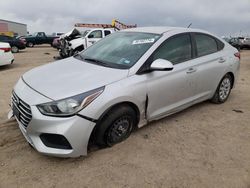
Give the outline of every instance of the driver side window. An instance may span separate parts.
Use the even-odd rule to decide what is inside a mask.
[[[90,38],[102,38],[102,31],[101,30],[97,30],[92,32],[88,35],[94,36]]]
[[[39,33],[38,32],[37,37],[43,37],[43,33]]]
[[[152,62],[155,60],[160,58],[163,59],[167,60],[175,64],[181,63],[189,60],[192,59],[192,51],[191,38],[189,34],[183,34],[181,35],[172,37],[163,42],[159,48],[153,53]]]

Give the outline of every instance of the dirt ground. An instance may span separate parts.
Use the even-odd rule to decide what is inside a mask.
[[[74,159],[64,159],[45,156],[40,154],[30,147],[22,135],[15,121],[7,121],[8,106],[12,89],[20,76],[29,69],[53,61],[53,56],[58,54],[56,50],[46,46],[29,48],[15,55],[15,63],[10,66],[0,67],[0,188],[30,187],[61,187],[148,187],[181,188],[195,187],[200,188],[250,188],[250,61],[250,51],[242,51],[241,70],[237,85],[227,102],[221,105],[217,105],[206,102],[196,105],[182,112],[153,123],[133,133],[128,140],[111,148],[103,149],[96,149],[90,152],[88,156]]]

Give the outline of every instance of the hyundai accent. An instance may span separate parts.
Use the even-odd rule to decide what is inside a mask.
[[[100,146],[112,146],[128,138],[133,130],[141,127],[154,120],[162,118],[182,110],[197,103],[208,100],[218,104],[223,103],[227,100],[236,82],[240,63],[240,55],[238,51],[227,43],[208,32],[196,29],[163,27],[145,27],[125,30],[111,34],[75,56],[39,67],[29,71],[20,78],[13,90],[9,118],[14,116],[18,123],[20,129],[26,139],[38,152],[49,155],[64,157],[76,157],[87,154],[88,145],[90,140]]]

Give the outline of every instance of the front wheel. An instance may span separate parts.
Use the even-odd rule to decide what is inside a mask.
[[[219,86],[218,86],[216,91],[212,99],[211,98],[211,102],[218,104],[224,103],[228,98],[231,92],[232,86],[232,77],[228,74],[226,74],[222,79],[219,84]]]
[[[97,126],[97,128],[95,132],[95,141],[97,145],[102,146],[110,146],[110,147],[118,143],[123,141],[129,137],[132,131],[136,124],[136,112],[131,107],[127,105],[123,105],[123,106],[116,107],[112,109],[108,112]]]

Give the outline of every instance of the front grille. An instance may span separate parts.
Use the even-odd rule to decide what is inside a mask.
[[[18,97],[14,91],[12,94],[12,107],[13,113],[17,119],[21,122],[24,127],[27,128],[27,127],[30,122],[32,118],[32,114],[30,106]]]

